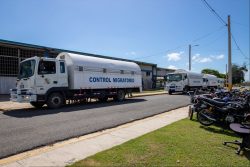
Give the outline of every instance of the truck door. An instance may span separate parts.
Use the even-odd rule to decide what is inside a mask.
[[[65,62],[60,60],[61,61],[56,62],[60,65],[57,66],[59,67],[58,70],[58,87],[68,87],[68,79],[67,70],[65,64]]]
[[[56,67],[56,61],[54,60],[40,60],[38,66],[38,73],[36,83],[37,90],[37,94],[44,94],[48,91],[47,90],[53,87],[58,87],[58,82],[57,71],[58,71]]]

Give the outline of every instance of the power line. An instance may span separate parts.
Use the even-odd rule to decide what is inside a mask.
[[[157,56],[161,54],[165,53],[165,54],[171,51],[173,51],[181,48],[187,45],[181,45],[173,49],[170,49],[160,52],[146,56],[142,57],[139,57],[133,60],[139,60],[140,59],[152,57]]]
[[[244,24],[237,22],[233,20],[231,21],[236,24],[237,24],[246,28],[249,28],[249,25]]]
[[[231,32],[231,34],[232,38],[237,48],[243,56],[244,56],[247,60],[248,58],[243,52],[236,41],[235,38]]]
[[[211,41],[208,43],[204,45],[209,46],[211,45],[216,43],[215,42],[219,40],[220,38],[221,40],[221,37],[225,35],[225,31],[223,34],[221,34]]]
[[[224,28],[226,26],[222,26],[220,27],[214,31],[213,31],[202,36],[197,38],[196,39],[191,42],[194,42],[199,41],[215,33],[216,32],[217,32]]]
[[[171,51],[174,51],[181,48],[185,47],[190,43],[185,43],[187,44],[180,45],[177,47],[173,49],[170,49],[163,51],[153,54],[146,56],[136,58],[133,60],[140,60],[140,59],[152,57],[157,56],[161,54],[165,53],[165,54]],[[192,40],[192,43],[195,42],[199,41],[208,37],[224,28],[224,26],[222,26],[217,29],[208,33],[206,33],[206,34],[199,37],[194,40]]]
[[[210,6],[206,0],[202,0],[202,1],[209,10],[224,24],[222,25],[228,26],[228,25],[221,17],[211,6],[211,4]],[[235,38],[231,32],[231,35],[235,44],[237,48],[243,56],[247,59],[249,59],[247,57],[243,52],[236,41]]]
[[[202,0],[202,1],[209,10],[219,19],[219,22],[220,20],[223,25],[224,23],[224,26],[227,26],[227,24],[215,10],[210,6],[206,0]]]

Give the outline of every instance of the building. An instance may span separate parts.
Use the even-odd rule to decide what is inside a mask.
[[[157,67],[157,72],[156,83],[156,87],[158,88],[162,88],[164,85],[165,81],[165,77],[168,73],[172,73],[176,70],[172,69],[169,69]]]
[[[55,57],[61,52],[67,52],[74,53],[91,56],[111,59],[127,61],[133,62],[137,63],[140,67],[142,71],[142,77],[143,89],[151,89],[156,88],[156,81],[158,76],[157,73],[159,71],[156,64],[148,63],[144,62],[125,59],[93,54],[61,49],[48,47],[30,44],[11,41],[5,40],[0,40],[0,94],[9,94],[9,89],[15,88],[17,73],[18,75],[18,66],[21,61],[27,58],[35,56],[42,57]],[[161,71],[161,76],[164,75]],[[165,71],[169,71],[166,68]]]

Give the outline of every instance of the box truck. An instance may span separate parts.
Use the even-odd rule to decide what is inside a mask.
[[[203,88],[202,87],[203,85],[203,75],[198,73],[191,72],[183,70],[177,70],[173,73],[170,73],[166,75],[166,79],[165,90],[168,91],[169,94],[171,94],[174,92],[186,92],[190,90]]]
[[[89,98],[95,98],[101,101],[107,101],[108,98],[112,98],[117,101],[123,101],[127,93],[131,94],[133,92],[141,92],[142,87],[141,70],[139,66],[136,63],[89,56],[63,52],[59,54],[56,58],[34,57],[26,59],[20,63],[19,74],[18,73],[16,88],[10,90],[11,101],[22,102],[28,102],[35,107],[39,108],[46,104],[50,108],[58,108],[67,103],[66,100],[76,100],[83,101]]]

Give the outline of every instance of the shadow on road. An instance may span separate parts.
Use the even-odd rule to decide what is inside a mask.
[[[112,101],[104,102],[93,102],[78,104],[69,104],[64,106],[64,107],[57,109],[49,109],[46,107],[41,108],[43,109],[37,109],[33,108],[27,109],[20,109],[8,111],[3,113],[5,115],[13,117],[21,118],[25,118],[39,116],[45,115],[56,114],[62,112],[71,112],[84,110],[89,109],[107,107],[119,105],[129,104],[133,103],[137,103],[147,101],[144,99],[127,99],[122,102],[116,102]]]

